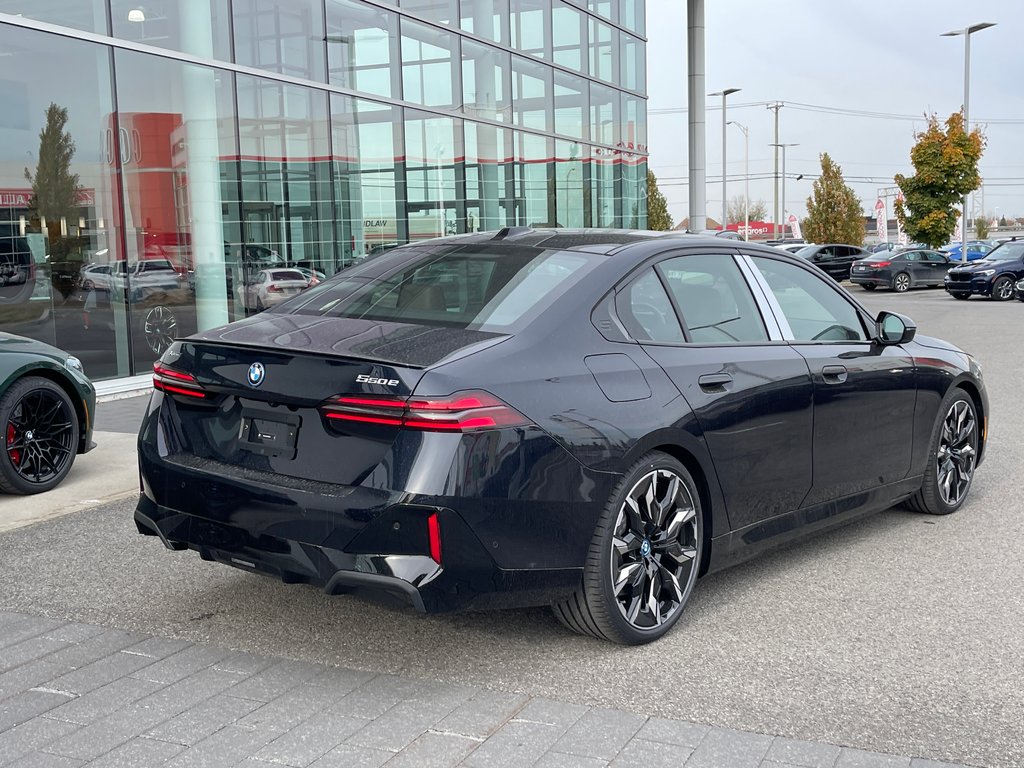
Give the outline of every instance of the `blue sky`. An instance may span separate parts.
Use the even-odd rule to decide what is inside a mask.
[[[963,103],[964,37],[940,37],[941,33],[981,22],[997,22],[997,26],[974,34],[971,46],[971,121],[982,120],[988,144],[981,165],[987,214],[1024,216],[1024,5],[1018,0],[977,0],[970,4],[945,0],[898,0],[889,3],[829,2],[818,0],[706,0],[706,92],[742,88],[729,98],[728,118],[749,126],[750,176],[770,176],[773,169],[773,119],[765,104],[776,100],[790,103],[780,111],[780,142],[800,144],[787,150],[787,196],[788,210],[803,216],[811,180],[794,181],[795,175],[819,173],[819,154],[826,151],[840,164],[867,211],[873,208],[879,187],[892,186],[894,173],[910,173],[909,152],[927,111],[945,118]],[[686,0],[647,0],[650,160],[676,222],[687,215]],[[721,217],[721,98],[708,98],[707,129],[708,215]],[[732,126],[728,127],[728,197],[742,194],[744,166],[743,134]],[[763,199],[772,209],[772,179],[754,180],[750,184],[752,200]],[[872,117],[819,111],[819,106],[903,117]]]

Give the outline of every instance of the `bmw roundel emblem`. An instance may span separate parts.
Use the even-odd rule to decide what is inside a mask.
[[[247,379],[249,384],[254,387],[258,387],[263,381],[265,377],[265,369],[262,363],[258,362],[254,362],[249,367],[247,375]]]
[[[645,557],[651,554],[652,547],[651,542],[645,538],[642,543],[640,549],[640,554]]]

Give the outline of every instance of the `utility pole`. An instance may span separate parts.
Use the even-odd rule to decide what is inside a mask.
[[[722,216],[720,228],[724,231],[728,222],[727,197],[727,162],[726,158],[727,146],[727,138],[726,99],[730,95],[742,89],[736,88],[728,88],[721,91],[708,94],[708,96],[722,96],[722,164],[723,168],[722,181]]]
[[[785,105],[781,102],[777,100],[774,104],[767,105],[767,109],[774,111],[774,141],[773,145],[775,149],[774,156],[774,211],[773,213],[774,239],[779,240],[779,110]]]

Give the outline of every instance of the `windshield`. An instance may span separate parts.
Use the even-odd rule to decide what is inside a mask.
[[[795,252],[795,255],[807,259],[814,255],[817,250],[816,246],[808,246],[800,249]]]
[[[997,261],[1004,261],[1017,259],[1024,256],[1024,242],[1007,242],[988,251],[985,260],[990,262]]]
[[[341,276],[313,288],[300,299],[283,305],[286,310],[299,314],[344,317],[503,332],[519,327],[535,317],[605,257],[579,252],[558,251],[513,245],[490,247],[475,245],[425,250],[414,247],[392,251],[389,257],[393,268],[376,279],[362,279],[355,274]],[[402,253],[407,258],[394,261]]]

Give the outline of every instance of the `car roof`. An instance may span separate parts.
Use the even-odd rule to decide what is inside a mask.
[[[507,227],[496,232],[472,233],[416,242],[412,244],[449,244],[456,245],[486,243],[506,243],[525,246],[584,251],[609,254],[625,246],[641,242],[678,240],[691,244],[703,243],[720,247],[728,243],[734,246],[737,241],[721,237],[670,230],[662,232],[642,230],[563,228]]]

